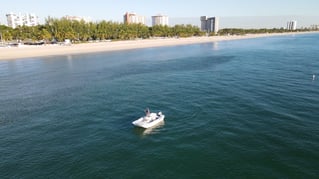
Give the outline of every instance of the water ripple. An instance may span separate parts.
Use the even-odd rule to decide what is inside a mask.
[[[149,178],[155,176],[161,178],[257,178],[261,177],[284,178],[316,178],[319,174],[317,168],[319,141],[318,121],[319,85],[317,80],[312,81],[312,74],[319,70],[318,55],[318,34],[290,37],[278,37],[227,42],[218,43],[218,50],[211,44],[191,45],[172,47],[143,49],[117,52],[6,61],[0,61],[0,142],[0,178]],[[153,111],[162,111],[166,116],[163,124],[151,129],[138,129],[130,123],[143,115],[147,106]]]

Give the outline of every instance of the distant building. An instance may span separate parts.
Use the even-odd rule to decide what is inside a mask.
[[[135,23],[136,24],[144,24],[145,26],[145,17],[143,16],[138,15],[135,13],[130,13],[126,12],[123,17],[124,19],[124,23],[129,24]]]
[[[8,13],[10,14],[6,14],[7,20],[7,25],[10,27],[15,28],[19,26],[23,26],[22,21],[22,19],[20,15],[17,15],[13,13]]]
[[[168,16],[162,15],[155,15],[157,16],[152,16],[152,26],[159,25],[165,26],[166,25],[168,26],[169,25],[169,21]]]
[[[88,18],[76,16],[71,16],[67,15],[63,17],[66,19],[72,21],[80,21],[78,22],[83,21],[86,23],[88,23],[92,21]]]
[[[39,23],[38,17],[34,14],[30,13],[23,14],[19,13],[20,14],[8,13],[10,14],[6,14],[7,19],[7,23],[9,27],[15,28],[19,26],[37,26]]]
[[[310,29],[313,30],[318,30],[319,29],[319,25],[314,24],[310,26]]]
[[[219,19],[216,17],[212,17],[208,18],[207,16],[202,16],[200,17],[201,23],[201,31],[206,31],[204,32],[210,33],[212,32],[217,33],[219,29]]]
[[[297,28],[297,21],[291,21],[287,22],[287,30],[296,30]]]

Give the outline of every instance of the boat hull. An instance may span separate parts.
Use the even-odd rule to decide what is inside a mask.
[[[142,117],[132,122],[132,124],[138,127],[145,128],[145,129],[150,128],[157,125],[163,121],[164,121],[165,115],[158,115],[160,116],[156,116],[156,118],[152,118],[150,119],[146,117]]]

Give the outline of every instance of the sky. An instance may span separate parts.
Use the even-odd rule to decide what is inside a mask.
[[[122,22],[124,13],[127,12],[134,12],[147,18],[150,19],[152,15],[157,15],[159,14],[168,15],[171,23],[179,23],[177,19],[185,19],[180,21],[182,24],[187,18],[195,20],[189,20],[190,23],[196,25],[200,21],[195,19],[203,15],[220,17],[228,19],[229,23],[236,22],[236,18],[250,18],[248,23],[258,23],[259,17],[283,17],[290,19],[297,17],[308,17],[309,24],[319,24],[319,0],[191,0],[116,0],[69,0],[10,0],[0,4],[0,24],[6,24],[6,14],[11,12],[16,13],[35,13],[39,18],[42,23],[48,16],[60,18],[66,15],[88,17],[94,21],[98,21],[102,20]],[[271,26],[271,19],[266,22]],[[246,23],[239,20],[239,24]],[[255,22],[250,19],[255,17]],[[224,24],[221,20],[220,25]],[[229,18],[235,18],[230,21]],[[298,23],[303,23],[298,21]]]

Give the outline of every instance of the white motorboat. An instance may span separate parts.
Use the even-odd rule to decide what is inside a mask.
[[[145,112],[146,113],[145,116],[141,117],[138,119],[132,122],[133,125],[144,128],[149,128],[155,126],[163,121],[164,121],[165,115],[162,114],[162,112],[155,113],[151,113],[149,109],[146,109]]]

